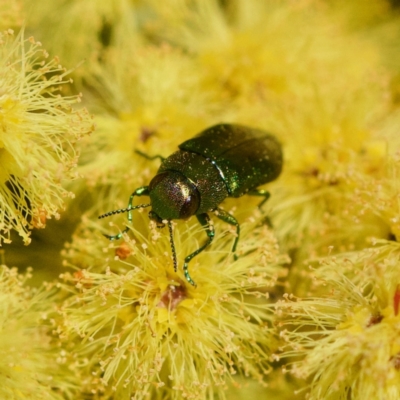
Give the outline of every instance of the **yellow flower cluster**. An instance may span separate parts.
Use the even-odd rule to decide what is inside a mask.
[[[313,271],[314,285],[324,287],[315,291],[323,294],[319,297],[300,299],[290,295],[277,303],[277,308],[282,317],[280,334],[286,343],[283,357],[294,357],[295,361],[288,364],[288,368],[299,378],[311,378],[309,399],[344,399],[351,393],[352,399],[397,399],[400,395],[400,339],[400,280],[399,265],[400,247],[397,243],[381,241],[374,247],[357,252],[344,254],[321,261],[321,265]]]
[[[0,399],[37,398],[51,400],[61,400],[67,398],[72,398],[72,394],[76,392],[79,382],[78,371],[75,367],[75,362],[66,348],[50,334],[54,328],[55,307],[57,298],[54,286],[48,285],[40,290],[30,288],[26,282],[31,276],[31,270],[21,276],[15,268],[11,269],[1,265],[0,270],[0,299],[1,303],[0,324],[0,377],[1,381],[0,390]]]
[[[256,227],[254,220],[243,224],[243,246],[248,256],[233,262],[229,254],[231,243],[224,238],[217,240],[214,247],[202,257],[202,261],[193,268],[198,287],[194,288],[183,280],[182,274],[174,272],[170,258],[168,241],[163,237],[154,238],[154,226],[150,238],[133,229],[131,233],[135,240],[126,237],[121,244],[105,248],[102,240],[85,239],[86,246],[90,244],[90,255],[74,274],[63,274],[64,290],[72,292],[61,308],[66,333],[73,331],[72,340],[81,344],[75,351],[83,353],[88,360],[84,367],[88,378],[86,391],[112,397],[113,392],[117,398],[186,398],[193,399],[214,397],[225,398],[224,388],[236,376],[250,376],[262,382],[271,368],[270,361],[271,348],[274,342],[272,331],[272,314],[263,306],[269,295],[267,288],[272,289],[285,272],[281,265],[288,260],[279,254],[275,239],[267,226]],[[194,238],[203,233],[188,226],[186,231],[176,229],[176,242],[180,252],[188,252]],[[69,251],[73,265],[78,262],[83,243],[78,242]],[[250,231],[256,234],[258,241],[251,236]]]
[[[73,110],[72,105],[80,101],[80,96],[61,96],[61,90],[69,81],[66,70],[60,65],[57,57],[47,61],[48,54],[34,38],[25,39],[22,31],[15,38],[12,29],[0,34],[0,224],[0,241],[10,242],[10,230],[15,229],[22,237],[25,244],[30,244],[29,229],[44,227],[48,218],[54,217],[59,218],[59,212],[64,205],[66,196],[73,196],[62,185],[63,181],[76,178],[77,151],[76,142],[84,135],[91,131],[92,122],[85,110],[77,111]]]
[[[38,289],[29,288],[14,270],[3,267],[0,282],[0,314],[6,317],[0,337],[0,352],[12,373],[0,373],[0,398],[28,397],[31,392],[46,398],[109,400],[148,399],[246,399],[250,397],[282,399],[305,398],[317,400],[399,399],[400,395],[400,345],[399,341],[400,285],[399,267],[400,215],[400,100],[399,11],[395,1],[329,0],[134,0],[79,0],[0,1],[1,32],[0,41],[0,241],[5,244],[2,263],[39,267]],[[210,228],[216,236],[211,246],[190,261],[190,273],[198,287],[186,282],[181,262],[207,241],[204,228],[195,218],[168,223],[175,244],[172,248],[168,229],[160,230],[141,208],[132,212],[132,218],[122,211],[133,191],[148,184],[157,173],[160,158],[170,156],[181,142],[220,122],[241,124],[271,132],[281,142],[285,161],[280,178],[265,187],[272,195],[260,210],[257,206],[261,198],[248,196],[224,201],[222,207],[238,219],[241,228],[236,257],[231,252],[237,229],[214,217]],[[40,235],[35,231],[65,209],[61,223],[50,223]],[[22,236],[27,248],[11,242],[13,230]],[[64,272],[60,275],[57,255],[63,255]],[[13,298],[25,304],[19,308],[8,306]],[[33,350],[23,343],[31,331]],[[115,210],[108,219],[97,221],[97,216]],[[77,104],[82,100],[92,116]],[[32,36],[43,42],[48,54]],[[57,280],[51,286],[41,280]]]

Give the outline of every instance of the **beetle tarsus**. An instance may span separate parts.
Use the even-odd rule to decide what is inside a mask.
[[[197,285],[192,279],[188,271],[188,264],[189,263],[185,262],[183,268],[184,274],[186,279],[192,286],[197,287]]]
[[[124,229],[124,231],[119,233],[115,235],[111,235],[103,234],[103,236],[104,236],[108,239],[112,241],[114,240],[118,240],[122,238],[123,234],[127,232],[128,230],[128,228]]]

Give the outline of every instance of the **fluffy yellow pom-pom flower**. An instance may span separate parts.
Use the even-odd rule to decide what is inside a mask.
[[[243,256],[232,263],[230,251],[232,244],[231,235],[221,232],[210,250],[203,253],[190,266],[192,275],[198,284],[197,289],[185,282],[182,270],[174,272],[168,235],[160,235],[154,225],[147,237],[135,229],[124,236],[125,241],[104,248],[106,242],[91,230],[80,233],[69,252],[71,263],[90,270],[80,269],[74,274],[64,274],[63,277],[68,284],[64,287],[71,293],[62,307],[63,325],[74,341],[77,357],[87,359],[85,384],[88,391],[114,393],[117,398],[188,399],[225,398],[224,390],[235,375],[251,377],[265,383],[265,376],[270,370],[270,354],[275,342],[271,333],[273,315],[264,305],[279,278],[286,274],[282,264],[288,260],[279,254],[275,238],[266,226],[259,226],[250,220],[242,225],[243,239],[240,246]],[[176,226],[174,234],[179,262],[198,245],[196,238],[204,235],[203,229],[182,222]],[[133,233],[136,239],[130,239]]]
[[[322,295],[302,299],[288,296],[277,304],[277,308],[282,318],[281,327],[286,328],[281,331],[281,337],[287,341],[283,354],[283,358],[294,357],[294,361],[287,363],[285,369],[289,369],[296,377],[310,380],[309,385],[304,388],[310,390],[309,400],[328,399],[363,399],[396,400],[400,395],[400,278],[398,261],[400,253],[400,245],[394,242],[380,241],[376,247],[321,260],[322,267],[313,272],[314,286]]]
[[[47,219],[53,216],[57,218],[67,196],[72,195],[61,186],[63,181],[75,178],[74,168],[77,162],[76,141],[93,129],[92,120],[84,109],[76,111],[71,107],[80,100],[80,96],[61,96],[61,90],[69,81],[66,77],[67,73],[55,58],[47,62],[47,54],[33,38],[24,39],[23,30],[15,39],[12,31],[8,31],[0,35],[0,241],[10,242],[10,229],[15,229],[23,239],[25,244],[30,244],[29,231],[32,227],[43,228]]]
[[[37,290],[31,288],[25,283],[31,276],[30,271],[23,275],[18,273],[16,268],[10,269],[1,264],[0,269],[0,393],[0,399],[35,399],[52,400],[73,399],[72,393],[78,386],[78,376],[68,353],[51,334],[52,326],[51,322],[53,317],[56,298],[54,289],[49,285]]]

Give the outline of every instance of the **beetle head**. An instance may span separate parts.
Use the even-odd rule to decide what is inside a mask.
[[[193,183],[180,173],[175,171],[165,171],[155,176],[150,183],[149,188],[149,195],[151,200],[152,210],[149,217],[157,221],[177,219],[185,219],[195,214],[199,207],[200,203],[200,195]]]

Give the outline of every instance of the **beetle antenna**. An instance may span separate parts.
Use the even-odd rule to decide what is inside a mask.
[[[171,220],[168,221],[168,225],[170,236],[170,241],[172,253],[174,266],[174,271],[177,272],[177,259],[176,254],[175,247],[173,239],[172,224]]]
[[[114,210],[106,213],[99,216],[98,219],[100,219],[111,216],[113,215],[131,211],[139,208],[145,208],[151,206],[151,204],[141,204],[139,205],[131,207],[129,205],[127,208]]]

